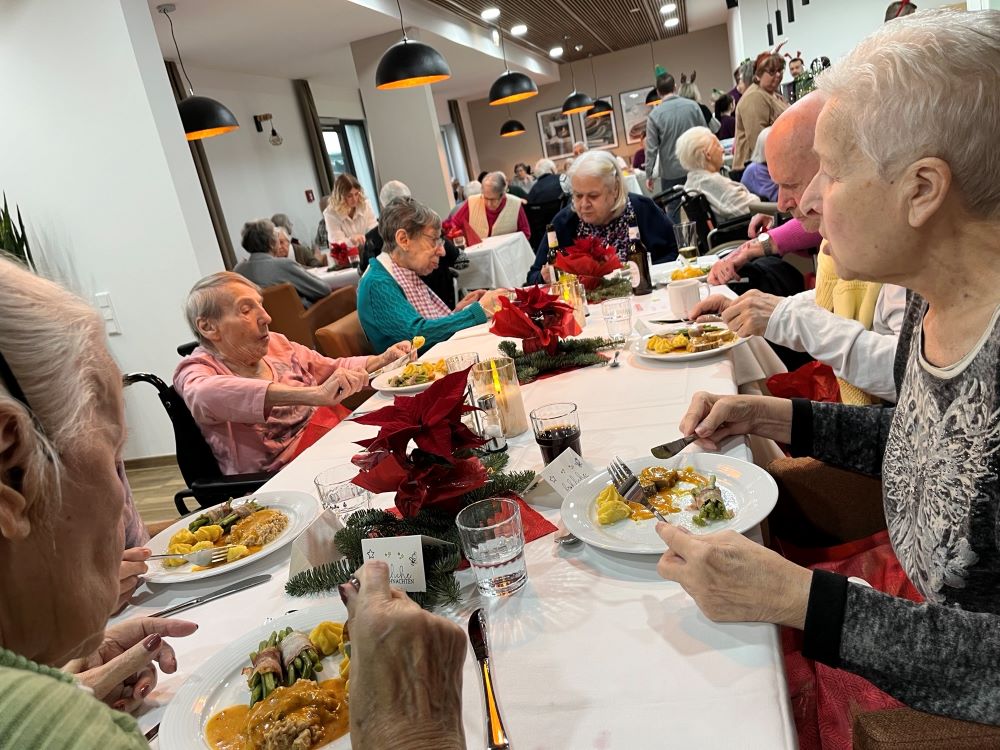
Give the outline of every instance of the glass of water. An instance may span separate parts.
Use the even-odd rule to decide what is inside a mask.
[[[486,596],[502,596],[514,593],[522,588],[527,579],[524,551],[525,540],[519,508],[515,501],[504,498],[490,498],[469,505],[458,514],[456,521],[464,553],[476,574],[479,591]]]
[[[446,366],[449,374],[467,369],[479,362],[479,354],[476,352],[466,352],[446,357]]]
[[[697,225],[693,222],[681,222],[673,226],[679,254],[686,261],[692,260],[698,256],[698,242]]]
[[[630,297],[605,300],[602,304],[602,312],[607,328],[609,338],[626,340],[632,333],[632,301]]]
[[[335,510],[343,521],[357,510],[370,507],[372,495],[369,491],[355,484],[349,479],[344,479],[345,467],[338,467],[324,470],[314,478],[314,483],[317,489],[322,507],[326,510]]]

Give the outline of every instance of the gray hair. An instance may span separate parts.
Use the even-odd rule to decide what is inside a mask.
[[[429,227],[440,230],[441,224],[440,218],[436,212],[411,197],[402,197],[394,200],[383,208],[379,221],[379,233],[383,240],[387,253],[397,249],[396,234],[401,228],[409,238]]]
[[[484,192],[487,186],[491,186],[502,196],[506,193],[508,185],[506,175],[502,172],[490,172],[482,179],[482,184]]]
[[[615,194],[616,198],[612,208],[612,215],[616,216],[625,208],[628,194],[623,172],[613,155],[606,151],[600,150],[583,152],[575,161],[569,172],[569,178],[571,183],[576,176],[587,177],[599,177]]]
[[[18,445],[26,454],[24,486],[38,488],[38,494],[33,497],[32,517],[44,524],[58,512],[61,504],[61,455],[76,442],[85,441],[94,427],[94,418],[109,369],[117,371],[104,342],[104,324],[94,309],[81,299],[55,283],[30,272],[10,257],[0,254],[0,349],[30,405],[30,409],[8,393],[9,384],[0,379],[0,401],[13,408],[23,442]]]
[[[293,232],[291,219],[289,218],[287,214],[281,213],[276,213],[271,217],[271,221],[276,227],[285,228],[290,238]]]
[[[407,185],[400,181],[396,180],[390,180],[383,185],[379,194],[379,200],[382,206],[385,206],[393,200],[403,197],[411,197],[411,192]]]
[[[1000,122],[1000,100],[995,93],[1000,74],[1000,10],[967,11],[933,10],[894,20],[867,37],[842,60],[818,77],[819,89],[830,96],[838,110],[847,114],[849,136],[863,155],[873,162],[883,180],[891,180],[917,159],[937,156],[949,164],[955,185],[972,213],[991,220],[1000,219],[1000,155],[993,130],[983,124]]]
[[[587,148],[587,144],[582,141],[578,141],[573,143],[573,149],[576,149],[578,147],[582,147],[586,152]]]
[[[466,184],[465,188],[465,194],[467,198],[476,195],[480,195],[482,192],[482,185],[478,180],[474,180]]]
[[[716,136],[705,126],[695,126],[686,131],[676,140],[675,152],[679,162],[686,171],[707,169],[707,162],[705,152],[712,142],[717,140]]]
[[[245,222],[241,232],[241,246],[249,253],[269,253],[275,237],[275,225],[268,219],[259,219],[253,221]]]
[[[701,96],[699,87],[694,82],[686,82],[681,84],[677,92],[678,96],[694,101],[700,104],[701,102]]]
[[[197,326],[198,319],[216,321],[222,316],[224,304],[229,301],[231,295],[226,291],[231,284],[242,284],[260,293],[260,287],[249,279],[235,272],[225,271],[211,274],[196,282],[189,292],[185,304],[184,311],[188,325],[200,344],[209,347],[210,343],[203,337]]]
[[[539,177],[546,174],[555,174],[557,170],[554,161],[550,159],[544,158],[536,162],[533,171],[535,175]]]
[[[754,66],[754,60],[748,58],[742,62],[739,68],[740,81],[746,86],[752,85],[755,73]]]
[[[768,126],[759,133],[757,140],[750,159],[752,163],[767,164],[765,152],[765,147],[772,126]]]

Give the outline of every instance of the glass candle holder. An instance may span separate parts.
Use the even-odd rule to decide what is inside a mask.
[[[471,372],[473,390],[476,398],[491,394],[495,396],[497,409],[499,413],[504,436],[509,438],[525,433],[529,427],[513,359],[506,357],[498,357],[484,360],[473,366]]]
[[[558,283],[546,286],[546,291],[573,307],[575,320],[582,330],[586,323],[586,295],[581,284],[577,281],[575,276],[564,275]]]

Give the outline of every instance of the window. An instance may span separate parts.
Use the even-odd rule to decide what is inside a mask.
[[[353,174],[360,183],[376,215],[379,215],[378,194],[365,125],[363,121],[331,118],[321,118],[321,126],[325,145],[335,176],[345,173]]]

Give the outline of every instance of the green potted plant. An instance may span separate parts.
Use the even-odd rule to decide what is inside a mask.
[[[9,210],[7,199],[4,192],[3,197],[3,207],[0,213],[0,248],[18,259],[30,268],[34,269],[34,263],[19,208],[16,207],[16,224]]]

